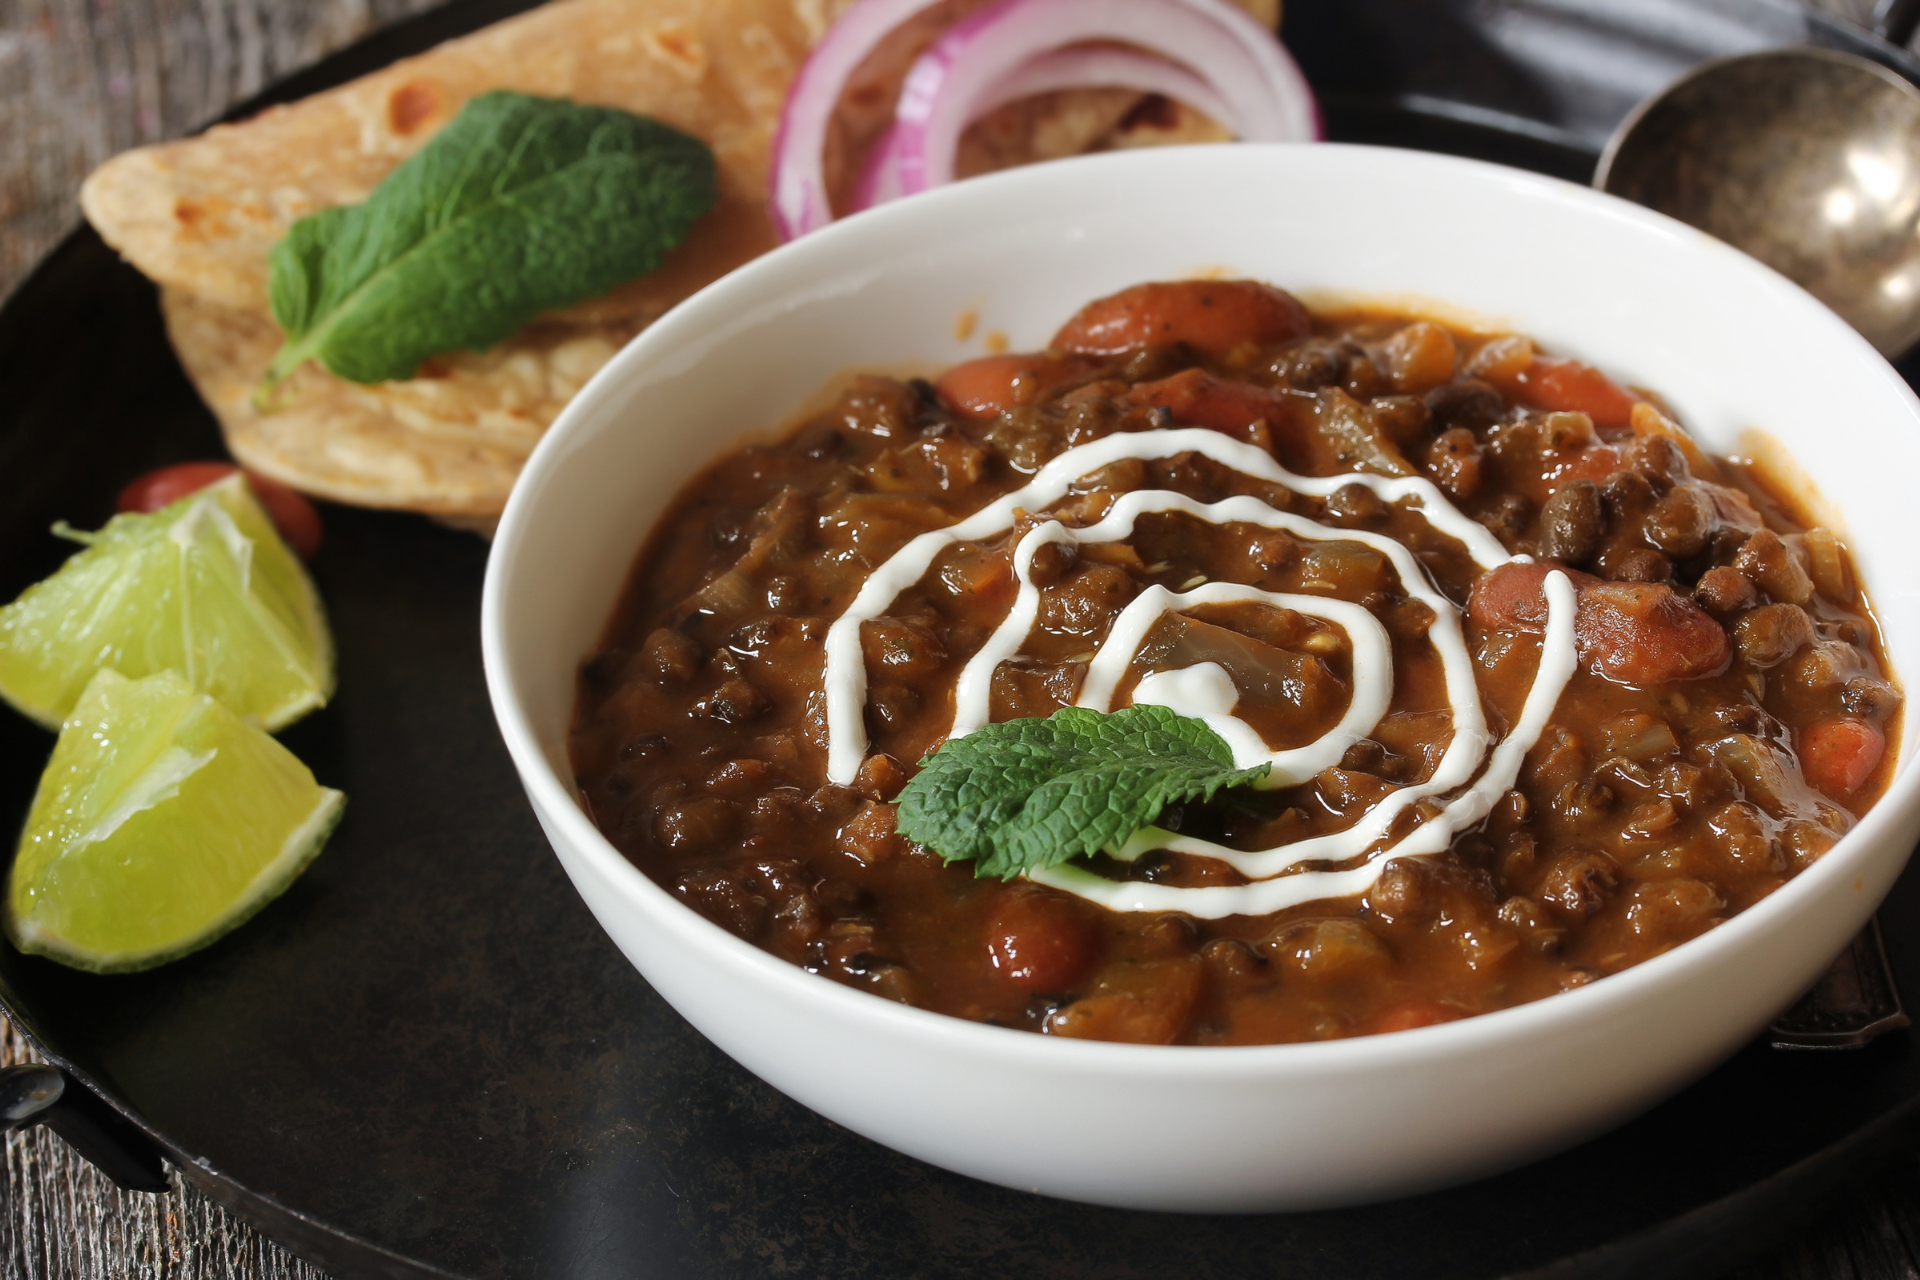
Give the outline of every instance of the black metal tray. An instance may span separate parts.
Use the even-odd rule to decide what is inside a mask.
[[[322,779],[352,796],[345,824],[307,875],[252,923],[208,951],[148,975],[97,979],[0,949],[0,1000],[51,1057],[135,1119],[191,1180],[335,1274],[561,1278],[739,1276],[1293,1277],[1712,1274],[1786,1231],[1920,1115],[1920,1064],[1901,1035],[1854,1054],[1783,1054],[1756,1045],[1657,1110],[1593,1143],[1515,1173],[1436,1195],[1347,1211],[1237,1218],[1180,1217],[1087,1208],[990,1187],[890,1153],[789,1102],[711,1048],[641,981],[594,924],[548,852],[497,737],[482,685],[476,622],[485,545],[416,518],[329,507],[327,546],[313,565],[340,642],[340,696],[286,738]],[[1462,152],[1584,180],[1605,132],[1636,98],[1695,60],[1744,48],[1806,40],[1862,49],[1913,74],[1920,67],[1835,23],[1749,2],[1475,3],[1470,0],[1289,0],[1286,37],[1324,96],[1333,137]],[[70,237],[0,311],[0,600],[53,569],[67,548],[46,533],[54,519],[100,522],[126,479],[167,461],[219,455],[219,435],[170,355],[151,287],[84,229]],[[285,83],[243,111],[310,93],[525,7],[523,0],[466,0],[378,36]],[[17,829],[51,739],[18,717],[0,714],[0,829]],[[1920,869],[1902,879],[1883,911],[1894,965],[1909,992],[1920,991]]]

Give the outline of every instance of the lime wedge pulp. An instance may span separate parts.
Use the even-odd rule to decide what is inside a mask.
[[[6,904],[5,930],[18,949],[46,955],[75,967],[108,973],[151,967],[209,944],[282,892],[321,849],[345,806],[341,792],[319,786],[306,766],[273,739],[169,671],[136,681],[105,669],[90,683],[62,731],[32,804],[11,873]]]
[[[117,515],[58,571],[0,610],[0,695],[24,714],[52,729],[63,722],[96,672],[107,667],[135,679],[170,669],[241,716],[276,730],[328,701],[334,682],[332,646],[318,594],[240,475],[236,474],[151,514]]]

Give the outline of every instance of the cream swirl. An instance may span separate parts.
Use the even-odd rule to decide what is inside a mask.
[[[1405,545],[1383,535],[1324,526],[1245,495],[1205,504],[1166,490],[1139,490],[1119,497],[1100,521],[1081,529],[1050,519],[1023,535],[1012,556],[1019,592],[1006,618],[965,666],[956,684],[953,738],[986,724],[993,671],[1022,648],[1037,619],[1040,594],[1030,575],[1034,555],[1047,543],[1099,543],[1128,538],[1141,514],[1177,511],[1211,523],[1251,523],[1308,540],[1362,543],[1388,560],[1407,595],[1429,610],[1428,637],[1440,659],[1453,722],[1449,745],[1427,781],[1398,788],[1348,829],[1259,851],[1244,851],[1155,829],[1140,832],[1111,855],[1125,862],[1161,848],[1226,862],[1251,880],[1248,885],[1193,888],[1111,880],[1069,864],[1030,877],[1118,910],[1179,910],[1203,917],[1265,913],[1306,901],[1365,892],[1392,856],[1440,852],[1459,831],[1482,820],[1514,780],[1574,668],[1573,587],[1563,573],[1547,578],[1548,624],[1538,671],[1518,722],[1493,751],[1457,608],[1435,588]],[[941,551],[955,543],[985,539],[1012,527],[1019,512],[1042,510],[1065,496],[1073,482],[1115,461],[1199,453],[1248,476],[1315,498],[1358,484],[1387,502],[1408,500],[1435,530],[1457,540],[1484,571],[1513,559],[1485,529],[1450,504],[1429,480],[1355,473],[1327,477],[1297,476],[1257,447],[1200,428],[1174,428],[1109,436],[1056,456],[1026,484],[960,522],[916,537],[876,570],[827,634],[825,678],[829,779],[851,784],[868,749],[863,713],[867,686],[859,627],[884,613],[901,593],[923,577]],[[1313,743],[1272,751],[1252,726],[1231,714],[1239,696],[1224,668],[1208,662],[1139,680],[1132,701],[1157,703],[1206,720],[1231,747],[1238,767],[1270,763],[1269,787],[1296,785],[1337,762],[1386,715],[1393,693],[1391,641],[1378,620],[1358,604],[1326,597],[1269,592],[1240,584],[1210,583],[1182,593],[1151,585],[1121,611],[1089,665],[1077,705],[1105,711],[1149,630],[1162,615],[1201,605],[1256,601],[1324,619],[1344,632],[1352,649],[1353,694],[1340,721]],[[1403,814],[1424,800],[1433,809],[1413,830],[1350,869],[1293,871],[1304,862],[1349,862],[1383,841]]]

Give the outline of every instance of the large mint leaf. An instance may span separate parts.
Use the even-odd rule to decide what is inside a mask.
[[[514,333],[542,310],[565,306],[652,270],[715,200],[712,154],[702,142],[661,123],[621,111],[501,91],[477,96],[421,151],[401,164],[359,205],[329,209],[295,223],[270,256],[270,299],[287,340],[268,371],[264,393],[308,359],[317,359],[336,375],[362,383],[410,377],[427,356],[457,348],[486,349]]]
[[[1154,821],[1167,804],[1213,798],[1222,788],[1252,783],[1270,771],[1268,765],[1236,770],[1228,744],[1205,723],[1158,706],[1144,704],[1109,714],[1069,707],[1045,719],[1022,719],[991,725],[946,744],[921,761],[921,770],[899,795],[898,827],[901,833],[952,861],[973,860],[977,876],[1008,878],[1121,844]]]

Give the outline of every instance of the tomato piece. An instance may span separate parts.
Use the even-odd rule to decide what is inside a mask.
[[[1166,407],[1176,423],[1206,428],[1244,440],[1255,423],[1263,420],[1273,426],[1281,413],[1281,393],[1223,377],[1195,368],[1154,382],[1137,384],[1128,391],[1126,399],[1134,405]]]
[[[154,512],[241,470],[232,463],[206,461],[176,464],[149,472],[128,483],[116,498],[117,512]],[[319,513],[307,498],[282,484],[251,472],[246,472],[248,484],[289,546],[304,560],[317,552],[324,537]]]
[[[1871,722],[1851,717],[1832,717],[1816,722],[1800,732],[1799,754],[1804,775],[1810,783],[1831,797],[1843,798],[1859,790],[1877,768],[1884,754],[1886,744],[1884,733]]]
[[[1612,680],[1637,685],[1652,685],[1719,674],[1732,658],[1732,644],[1724,628],[1694,602],[1665,584],[1603,581],[1591,575],[1548,563],[1507,563],[1481,576],[1470,593],[1467,610],[1471,622],[1487,630],[1539,633],[1546,629],[1547,611],[1542,582],[1555,569],[1569,576],[1578,594],[1575,633],[1580,655],[1592,670]]]
[[[1571,482],[1583,479],[1601,483],[1624,467],[1625,461],[1619,448],[1606,445],[1593,445],[1572,454],[1549,476],[1547,488],[1548,495]]]
[[[1514,563],[1503,564],[1482,575],[1475,583],[1470,593],[1467,607],[1468,619],[1486,630],[1541,633],[1547,625],[1547,607],[1543,584],[1547,575],[1556,570],[1566,573],[1578,591],[1601,580],[1591,575],[1547,562]]]
[[[134,479],[120,493],[116,502],[116,511],[146,513],[159,510],[186,496],[233,474],[238,468],[232,463],[207,461],[183,463],[157,469]]]
[[[1537,358],[1511,381],[1513,394],[1537,408],[1552,411],[1585,412],[1597,428],[1625,428],[1630,427],[1634,405],[1640,401],[1596,369],[1577,361]]]
[[[1699,606],[1664,583],[1602,582],[1580,589],[1575,631],[1580,653],[1591,669],[1610,679],[1634,685],[1647,686],[1720,674],[1732,659],[1732,644],[1724,628]]]
[[[1251,281],[1184,281],[1140,285],[1089,303],[1055,335],[1052,346],[1072,352],[1108,356],[1148,347],[1183,343],[1197,351],[1218,357],[1245,343],[1266,346],[1294,341],[1309,334],[1309,320],[1304,306],[1290,294],[1262,283]]]
[[[990,962],[1003,979],[1019,989],[1038,992],[1065,992],[1085,977],[1096,957],[1097,940],[1082,906],[1061,894],[1034,889],[1015,889],[997,905],[989,921],[987,940]]]
[[[1373,1033],[1382,1034],[1413,1029],[1458,1020],[1463,1016],[1461,1012],[1433,1001],[1425,1000],[1411,1000],[1386,1009],[1373,1024]]]

